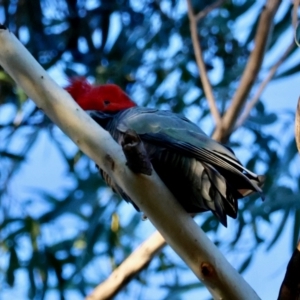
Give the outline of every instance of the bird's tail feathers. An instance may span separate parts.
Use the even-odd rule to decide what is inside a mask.
[[[217,217],[224,226],[227,226],[227,215],[233,218],[237,218],[238,204],[238,199],[248,196],[255,192],[259,192],[263,198],[261,187],[262,187],[264,180],[264,176],[257,175],[253,173],[252,174],[248,175],[248,173],[237,170],[233,173],[227,170],[225,171],[210,164],[202,162],[203,167],[204,167],[202,179],[202,186],[201,193],[204,201],[207,206]],[[204,184],[205,175],[209,179],[209,183]],[[228,182],[225,178],[229,179]]]
[[[206,204],[210,203],[210,207],[209,207],[216,216],[225,227],[227,227],[227,215],[235,219],[237,215],[237,199],[233,196],[227,183],[225,179],[213,166],[206,163],[202,163],[202,164],[209,179],[210,183],[210,187],[209,191],[205,191],[205,193],[202,193],[203,199],[207,201]],[[214,204],[212,208],[211,203],[213,201]],[[209,195],[209,200],[207,195]]]

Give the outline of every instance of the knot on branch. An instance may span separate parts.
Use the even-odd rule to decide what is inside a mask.
[[[206,262],[203,262],[200,267],[200,271],[203,276],[203,278],[204,280],[209,277],[214,277],[216,274],[214,267],[210,264]]]
[[[115,165],[115,163],[113,159],[110,155],[107,154],[105,157],[105,159],[107,162],[111,170],[114,171]],[[96,164],[97,168],[99,168],[98,164],[97,166]]]

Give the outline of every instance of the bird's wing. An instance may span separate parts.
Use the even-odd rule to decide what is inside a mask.
[[[160,111],[160,110],[135,107],[122,112],[118,121],[117,128],[120,132],[125,132],[129,129],[133,129],[136,133],[140,135],[144,141],[178,152],[182,155],[196,158],[198,160],[212,165],[219,170],[224,168],[224,172],[229,172],[238,176],[243,181],[249,184],[244,188],[250,188],[261,193],[262,191],[258,184],[261,180],[259,176],[243,167],[232,151],[226,147],[208,137],[199,127],[184,117],[168,111]]]

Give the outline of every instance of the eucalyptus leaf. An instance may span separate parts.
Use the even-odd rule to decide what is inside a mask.
[[[270,125],[276,122],[277,120],[277,115],[275,113],[271,113],[267,115],[257,116],[249,116],[247,122],[252,122],[261,125]]]

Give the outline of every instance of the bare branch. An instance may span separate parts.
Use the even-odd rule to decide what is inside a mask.
[[[189,215],[180,205],[167,189],[155,172],[150,176],[133,174],[126,165],[126,160],[120,145],[116,143],[108,132],[103,129],[78,106],[68,93],[58,86],[9,30],[0,29],[0,64],[23,89],[26,93],[80,148],[84,152],[91,158],[120,186],[147,216],[164,237],[168,243],[192,270],[198,279],[202,280],[214,298],[238,300],[240,299],[251,300],[259,299],[255,292],[228,262]],[[207,265],[212,272],[204,272]]]
[[[86,297],[86,300],[99,300],[112,299],[128,282],[132,278],[148,265],[149,263],[161,248],[165,246],[165,241],[158,231],[156,231],[127,258],[107,279],[96,287],[90,295]]]
[[[213,10],[221,6],[226,0],[219,0],[217,1],[216,1],[212,4],[208,6],[203,10],[199,12],[199,13],[195,15],[196,22],[200,21],[203,18],[209,13]]]
[[[300,263],[300,242],[298,242],[298,244],[288,264],[285,276],[280,289],[279,293],[278,300],[294,300],[299,299],[300,295],[300,279],[299,275]]]
[[[235,124],[238,117],[240,111],[243,106],[252,87],[254,83],[261,66],[267,44],[268,39],[272,31],[273,20],[279,6],[281,2],[280,0],[268,0],[263,9],[260,17],[255,38],[255,45],[249,59],[241,79],[238,89],[233,97],[232,102],[222,119],[222,127],[217,127],[214,133],[214,138],[220,139],[222,136],[222,141],[226,141]]]
[[[261,95],[267,85],[271,80],[276,73],[281,64],[283,63],[290,53],[295,47],[295,44],[293,39],[291,43],[282,55],[274,65],[273,65],[265,79],[263,81],[258,88],[255,94],[251,100],[247,104],[243,113],[238,120],[234,128],[234,130],[235,130],[244,124],[244,123],[247,119],[252,109],[256,104],[258,102]]]
[[[300,4],[300,0],[294,0],[294,2],[292,14],[292,23],[294,31],[294,39],[297,46],[300,47],[300,43],[299,43],[297,34],[297,30],[299,26],[298,17],[298,9]]]
[[[296,111],[295,124],[295,138],[298,151],[300,154],[300,99],[299,97]]]
[[[191,0],[187,0],[188,12],[192,40],[195,56],[199,71],[201,81],[203,86],[204,92],[208,102],[212,115],[215,120],[217,126],[220,126],[221,122],[221,119],[219,111],[216,105],[216,102],[213,93],[212,87],[208,77],[207,72],[203,58],[203,56],[197,30],[197,20],[194,14],[193,8],[191,4]]]

